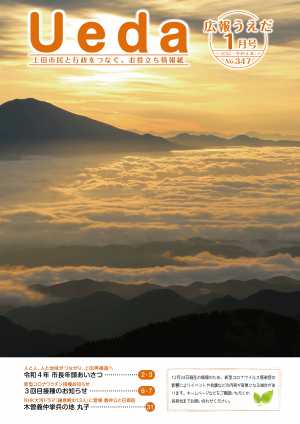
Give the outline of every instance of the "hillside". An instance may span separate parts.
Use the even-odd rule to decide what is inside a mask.
[[[209,293],[207,294],[203,293],[198,296],[194,297],[191,298],[192,301],[197,303],[201,305],[206,305],[216,299],[219,299],[223,297],[222,295],[215,293]]]
[[[261,309],[267,311],[289,316],[300,316],[300,291],[289,293],[284,293],[273,290],[263,290],[244,299],[239,300],[230,296],[226,296],[220,299],[216,299],[204,306],[199,311],[202,313],[217,311],[221,312],[225,310],[233,310],[245,308],[254,309]]]
[[[94,340],[118,336],[139,327],[152,323],[166,321],[174,317],[192,313],[199,309],[199,305],[183,298],[170,290],[155,290],[143,294],[130,300],[126,301],[113,294],[104,292],[98,292],[86,297],[70,300],[66,302],[50,304],[38,307],[26,307],[18,308],[7,313],[6,316],[16,324],[21,324],[29,330],[37,329],[47,331],[52,334],[63,333],[74,335],[78,334],[87,339]]]
[[[4,342],[0,344],[0,357],[40,357],[53,356],[65,350],[72,350],[77,346],[81,345],[86,341],[82,337],[76,336],[67,336],[66,334],[50,335],[49,333],[42,331],[29,331],[20,325],[17,325],[4,316],[0,316],[0,337]]]
[[[257,357],[300,356],[300,324],[296,319],[258,310],[251,310],[243,309],[241,310],[208,314],[192,315],[175,318],[165,323],[153,324],[137,329],[118,338],[87,343],[77,348],[72,352],[66,352],[63,356],[86,357],[225,357]]]
[[[74,114],[48,103],[29,98],[29,99],[17,99],[0,105],[0,153],[15,155],[66,155],[71,156],[76,155],[111,152],[134,151],[168,151],[179,147],[162,138],[149,135],[140,135],[116,128],[112,126],[86,117]]]
[[[125,301],[114,294],[103,292],[98,292],[91,295],[77,299],[73,299],[62,303],[52,303],[44,306],[36,307],[23,307],[12,310],[5,315],[16,324],[20,324],[29,330],[41,330],[46,331],[52,334],[63,333],[71,335],[80,335],[86,338],[91,338],[91,334],[96,333],[99,337],[103,337],[111,333],[107,332],[108,324],[108,319],[115,314],[120,303]]]

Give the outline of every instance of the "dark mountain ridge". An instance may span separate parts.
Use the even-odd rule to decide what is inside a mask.
[[[235,311],[221,312],[216,312],[209,314],[194,314],[173,318],[169,322],[153,324],[134,330],[118,338],[110,339],[87,343],[60,356],[89,357],[281,357],[300,356],[300,325],[298,320],[291,318],[260,310],[240,309]]]
[[[53,248],[40,247],[21,250],[15,250],[0,254],[0,266],[24,266],[28,268],[32,268],[42,266],[60,267],[65,266],[95,266],[99,267],[106,266],[116,268],[145,268],[159,266],[166,266],[170,265],[185,266],[184,260],[178,260],[177,257],[194,256],[203,252],[208,252],[213,255],[229,258],[248,257],[254,257],[256,254],[233,244],[195,237],[190,239],[161,242],[150,242],[136,246],[112,244],[104,246],[60,246]]]
[[[281,292],[295,292],[300,290],[300,282],[282,276],[264,281],[256,279],[246,281],[234,280],[230,280],[220,283],[205,283],[200,281],[187,285],[172,285],[165,287],[153,283],[128,284],[106,281],[96,281],[88,279],[71,281],[46,286],[41,284],[30,285],[28,289],[37,292],[49,297],[63,300],[83,297],[99,291],[104,291],[115,294],[125,299],[130,299],[149,291],[165,289],[171,290],[185,298],[200,303],[207,303],[211,298],[206,296],[214,294],[216,298],[229,295],[239,299],[245,298],[265,289],[272,289]]]
[[[1,154],[22,155],[73,155],[111,152],[134,151],[168,151],[180,147],[162,138],[149,135],[138,135],[89,118],[66,111],[49,103],[30,98],[28,99],[17,99],[0,105],[0,150]]]
[[[294,246],[290,247],[286,247],[275,249],[268,251],[265,255],[266,257],[271,256],[275,256],[278,254],[287,254],[291,256],[292,257],[300,257],[300,246]]]
[[[0,337],[3,342],[0,345],[0,357],[39,357],[54,356],[61,352],[68,350],[72,350],[77,346],[82,345],[86,340],[79,336],[70,336],[63,334],[52,335],[43,331],[29,331],[22,326],[14,324],[11,320],[3,316],[0,316]]]
[[[276,141],[257,138],[246,135],[238,135],[232,138],[228,139],[213,135],[210,134],[206,135],[205,134],[199,135],[191,135],[188,133],[181,133],[174,137],[168,138],[169,141],[180,144],[184,146],[198,148],[225,147],[243,147],[241,146],[250,147],[300,147],[300,142],[286,139]]]
[[[231,296],[226,296],[220,299],[215,299],[206,305],[201,307],[199,310],[200,313],[207,313],[217,311],[221,312],[225,310],[234,310],[247,308],[250,309],[259,309],[278,314],[289,316],[300,316],[300,291],[289,293],[285,293],[273,290],[262,290],[244,299],[236,299]]]
[[[188,134],[192,136],[211,135],[226,139],[231,139],[240,135],[246,135],[252,138],[257,138],[263,140],[271,140],[276,141],[281,140],[296,141],[300,141],[300,135],[291,134],[285,135],[278,133],[260,133],[253,131],[249,131],[244,134],[232,134],[222,133],[211,131],[197,131],[199,132],[191,131],[177,131],[161,132],[149,131],[145,132],[134,129],[130,129],[129,131],[135,132],[139,134],[143,134],[147,133],[169,139],[178,135],[183,134]]]
[[[53,298],[62,299],[73,299],[88,296],[97,292],[105,292],[112,293],[126,300],[127,300],[142,294],[148,291],[162,289],[163,287],[158,285],[149,283],[137,284],[124,284],[116,282],[106,281],[96,281],[88,279],[84,279],[82,280],[68,281],[68,282],[46,286],[39,284],[29,286],[29,290],[37,292]]]
[[[201,290],[206,289],[211,293],[215,293],[224,296],[229,295],[236,298],[244,298],[266,289],[273,289],[280,292],[292,292],[299,291],[300,287],[299,282],[296,283],[287,281],[286,283],[284,276],[281,284],[277,279],[275,283],[271,282],[267,282],[256,279],[245,281],[231,279],[221,283],[210,283],[196,282],[188,286],[182,286],[178,285],[168,287],[175,291],[180,295],[191,299],[196,296],[195,293],[199,293]]]
[[[18,308],[7,313],[6,316],[16,324],[21,324],[29,330],[42,330],[54,334],[62,332],[71,335],[79,335],[90,340],[95,340],[122,335],[131,330],[151,323],[166,321],[174,317],[193,313],[199,308],[198,304],[183,298],[170,290],[155,290],[126,301],[111,293],[103,292],[98,292],[86,297],[71,300],[61,303],[54,303],[38,307],[26,307]]]

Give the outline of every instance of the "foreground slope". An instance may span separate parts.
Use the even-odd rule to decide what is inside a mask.
[[[99,338],[108,335],[109,317],[114,316],[119,306],[124,300],[114,294],[103,292],[98,292],[91,295],[77,299],[73,299],[62,303],[52,303],[44,306],[34,307],[23,307],[12,310],[5,315],[16,324],[20,324],[29,330],[41,330],[46,331],[52,334],[63,333],[71,335],[78,335],[91,339],[93,335]]]
[[[0,356],[3,357],[29,357],[52,356],[58,354],[59,352],[75,348],[77,346],[81,345],[85,342],[84,338],[77,336],[69,336],[65,334],[52,335],[43,331],[28,331],[23,326],[17,325],[4,316],[0,316],[0,337],[2,341],[0,345]]]
[[[118,338],[87,343],[62,356],[91,357],[211,357],[236,356],[255,357],[300,356],[300,329],[299,320],[263,311],[242,309],[243,310],[198,315],[194,314],[173,319],[165,323],[153,324],[137,329]]]

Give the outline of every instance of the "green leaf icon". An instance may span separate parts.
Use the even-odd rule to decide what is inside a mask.
[[[258,404],[258,406],[262,407],[262,403],[266,404],[270,403],[273,397],[273,390],[271,391],[265,392],[261,397],[256,393],[254,392],[253,398],[254,402]]]
[[[260,396],[256,393],[254,392],[253,398],[255,403],[259,404],[261,401],[261,400]]]
[[[273,397],[273,390],[271,391],[265,392],[261,397],[261,399],[262,403],[266,404],[270,403]]]

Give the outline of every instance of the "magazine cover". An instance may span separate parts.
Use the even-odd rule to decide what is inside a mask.
[[[80,422],[181,423],[258,422],[297,423],[297,396],[300,367],[300,78],[300,0],[258,1],[129,0],[0,0],[0,404],[3,422],[46,423]]]

